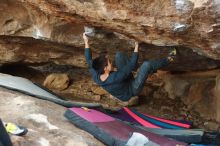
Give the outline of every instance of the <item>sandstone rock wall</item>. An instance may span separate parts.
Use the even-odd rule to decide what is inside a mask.
[[[216,56],[219,49],[214,49],[210,50],[209,46],[200,48],[196,47],[189,49],[183,46],[190,46],[187,41],[196,46],[198,44],[202,46],[214,40],[218,40],[218,36],[212,37],[203,29],[212,28],[211,24],[216,19],[216,28],[213,32],[217,31],[217,23],[218,13],[209,16],[211,9],[214,13],[218,6],[218,3],[213,1],[203,1],[200,3],[197,1],[166,1],[162,2],[158,1],[95,1],[35,1],[27,0],[20,2],[17,0],[2,0],[0,3],[0,11],[3,15],[0,16],[0,34],[2,35],[0,38],[0,63],[26,63],[37,64],[41,63],[54,62],[58,64],[63,64],[86,67],[83,55],[83,50],[84,44],[82,38],[82,33],[86,24],[97,26],[96,31],[96,36],[90,39],[90,43],[93,50],[94,55],[102,53],[108,53],[113,60],[116,51],[123,51],[128,53],[132,51],[135,43],[129,38],[135,38],[146,43],[142,43],[140,51],[140,63],[147,59],[159,59],[167,56],[169,50],[165,47],[158,47],[150,44],[160,45],[164,46],[173,44],[180,45],[184,45],[178,47],[178,54],[175,63],[165,70],[180,71],[190,71],[203,70],[217,68],[220,66],[220,62],[204,57],[210,55]],[[183,30],[182,25],[178,25],[178,29],[181,33],[174,33],[172,29],[173,23],[179,21],[190,21],[190,32]],[[199,18],[195,18],[195,22],[188,18],[198,13]],[[179,41],[180,37],[187,38],[186,44]],[[201,17],[210,17],[203,22],[199,19]],[[25,37],[33,37],[39,40],[30,39]],[[124,36],[118,33],[111,31],[116,31],[124,34]],[[199,27],[201,24],[205,24],[203,28]],[[200,36],[195,36],[199,33],[204,33]],[[209,52],[204,54],[204,49]],[[194,39],[202,39],[200,42]],[[203,52],[203,54],[198,54],[198,52]],[[197,24],[198,27],[192,27]],[[68,47],[63,45],[72,45]],[[205,9],[207,4],[209,7]],[[203,39],[207,39],[205,42]]]
[[[135,39],[141,42],[140,53],[140,63],[147,59],[159,59],[167,56],[169,50],[164,46],[177,45],[177,56],[175,62],[162,70],[176,71],[178,72],[203,71],[219,68],[220,64],[220,2],[217,0],[148,0],[0,0],[0,64],[17,64],[40,65],[53,62],[52,63],[82,67],[86,67],[83,51],[83,41],[81,35],[86,24],[95,27],[96,32],[96,36],[90,39],[91,46],[93,53],[93,57],[101,53],[108,53],[113,61],[116,51],[132,52]],[[166,78],[165,88],[170,98],[180,98],[191,108],[196,110],[205,118],[219,120],[219,78],[207,76],[200,78],[200,75],[190,76],[187,73],[185,77],[177,75]],[[156,92],[151,91],[154,97],[159,96]],[[70,94],[77,93],[77,89],[73,89]],[[87,86],[84,95],[87,96]],[[100,100],[99,94],[95,99]],[[88,93],[92,90],[88,88]]]
[[[202,54],[211,58],[218,59],[220,58],[219,46],[220,18],[220,4],[218,0],[204,0],[200,1],[194,0],[167,0],[163,1],[157,0],[153,1],[149,0],[145,1],[139,0],[135,1],[131,0],[124,1],[120,0],[100,0],[86,1],[56,0],[52,1],[44,0],[17,0],[27,4],[33,5],[49,15],[55,16],[70,22],[82,22],[114,31],[119,32],[137,40],[152,44],[163,46],[170,45],[180,45],[187,46]]]
[[[187,105],[189,110],[193,110],[197,112],[204,118],[210,120],[215,120],[219,122],[220,122],[219,115],[219,109],[220,111],[219,104],[219,96],[220,98],[219,89],[219,70],[214,71],[202,72],[176,75],[169,75],[165,77],[164,78],[164,84],[165,82],[164,88],[168,94],[168,97],[173,98],[180,98],[185,105]]]
[[[15,136],[11,136],[12,141],[14,146],[75,146],[89,146],[87,145],[96,146],[103,146],[103,144],[96,139],[91,135],[84,131],[77,128],[66,119],[63,115],[66,109],[66,108],[47,101],[34,98],[26,95],[0,88],[0,107],[1,119],[5,122],[12,122],[26,127],[29,131],[26,136],[21,137]]]

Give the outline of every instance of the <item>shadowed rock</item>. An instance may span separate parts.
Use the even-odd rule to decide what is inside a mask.
[[[124,34],[130,37],[146,43],[162,46],[173,45],[180,45],[189,47],[202,54],[211,58],[220,59],[219,45],[220,37],[220,3],[216,0],[207,1],[207,0],[198,1],[192,0],[182,0],[162,1],[158,0],[152,1],[144,1],[140,0],[134,1],[129,1],[107,0],[103,1],[97,0],[89,1],[55,0],[51,1],[45,0],[17,0],[28,4],[32,5],[49,15],[59,17],[64,20],[70,22],[76,22],[87,23],[93,26],[101,27],[107,29]]]
[[[1,119],[6,122],[12,122],[27,127],[29,131],[26,136],[23,137],[11,136],[14,146],[51,146],[71,146],[75,145],[80,146],[89,146],[87,145],[96,146],[102,146],[104,145],[89,134],[77,128],[66,119],[63,115],[66,109],[66,108],[47,101],[38,99],[25,95],[15,92],[0,88],[0,107]]]

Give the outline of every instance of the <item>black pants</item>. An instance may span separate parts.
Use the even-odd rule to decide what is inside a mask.
[[[13,146],[13,145],[7,132],[6,131],[4,126],[0,118],[0,146]]]

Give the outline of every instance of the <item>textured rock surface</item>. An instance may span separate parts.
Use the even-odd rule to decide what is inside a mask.
[[[161,45],[167,45],[178,40],[183,37],[192,43],[198,43],[202,45],[209,42],[201,39],[211,39],[207,36],[196,37],[197,33],[204,33],[201,27],[190,27],[190,30],[183,34],[174,33],[168,28],[172,27],[171,23],[178,21],[184,21],[189,17],[186,12],[179,9],[186,9],[193,6],[191,2],[181,1],[164,2],[162,3],[149,1],[144,4],[140,1],[130,2],[117,1],[122,6],[116,5],[116,1],[106,1],[103,4],[102,1],[61,1],[24,1],[21,3],[17,0],[2,0],[0,3],[0,11],[2,15],[0,17],[0,47],[0,64],[9,63],[29,63],[33,64],[51,62],[59,64],[64,64],[85,67],[85,61],[83,55],[83,50],[78,50],[83,47],[82,33],[84,23],[88,21],[91,25],[100,26],[104,29],[96,28],[96,36],[90,40],[95,57],[97,53],[108,53],[113,58],[116,51],[132,52],[133,48],[133,42],[128,37],[135,38],[141,41],[158,45],[154,39],[161,41],[165,40],[166,43]],[[220,62],[199,55],[191,50],[184,47],[179,47],[176,63],[165,69],[176,71],[184,71],[212,69],[220,66]],[[167,56],[169,50],[164,47],[157,47],[153,45],[142,44],[141,49],[140,62],[147,59],[158,59]],[[210,10],[202,9],[206,3],[204,1],[199,4],[195,3],[193,13],[205,12]],[[164,13],[156,13],[161,6],[166,13],[165,17],[159,16]],[[200,23],[205,23],[204,25],[208,27],[208,21],[195,23],[193,25],[200,25]],[[127,37],[117,33],[105,30],[110,30],[124,33]],[[210,9],[214,10],[214,2],[210,2]],[[179,45],[192,47],[189,44],[185,44],[180,42]],[[25,37],[10,37],[4,35],[21,36],[27,36]],[[218,50],[210,51],[207,44],[208,54]],[[27,37],[32,37],[44,40],[35,40]],[[122,19],[123,14],[126,14],[126,19]],[[194,39],[200,39],[202,43]],[[156,22],[150,21],[152,18]],[[159,25],[162,21],[164,25]],[[161,30],[163,34],[158,34]],[[141,7],[135,8],[141,4]],[[106,7],[106,13],[103,12]],[[54,17],[58,15],[60,18]],[[216,35],[215,39],[219,39]],[[216,17],[219,15],[216,12]]]
[[[1,0],[0,3],[0,41],[0,64],[5,64],[0,70],[8,68],[7,64],[22,64],[36,66],[48,63],[64,65],[55,69],[48,67],[43,71],[48,71],[62,73],[70,73],[73,82],[68,89],[57,93],[73,99],[78,96],[82,100],[94,100],[107,103],[109,107],[118,105],[116,101],[109,99],[109,94],[101,91],[94,91],[98,86],[93,83],[86,69],[86,65],[83,53],[83,41],[81,35],[85,25],[95,26],[96,34],[90,41],[94,58],[97,54],[104,53],[108,53],[113,61],[116,51],[132,52],[134,42],[131,38],[136,39],[142,43],[140,49],[140,63],[147,59],[158,59],[167,56],[169,50],[163,46],[172,45],[178,45],[176,61],[163,70],[182,72],[188,71],[209,70],[220,67],[220,26],[219,22],[220,8],[220,2],[217,0],[175,0],[165,1],[157,0],[153,1],[147,0],[74,0]],[[219,99],[219,77],[216,78],[217,74],[213,75],[209,75],[201,77],[201,74],[191,75],[182,73],[182,75],[172,75],[158,81],[154,80],[154,76],[147,80],[147,84],[142,93],[143,96],[149,98],[153,97],[154,101],[150,101],[146,100],[143,105],[147,112],[152,110],[154,114],[159,116],[164,114],[175,115],[186,111],[180,111],[179,107],[183,105],[177,101],[181,99],[187,104],[190,111],[195,110],[206,119],[214,119],[220,122]],[[11,66],[13,75],[20,75],[41,83],[46,75],[21,67]],[[188,120],[193,120],[194,115],[190,115]],[[213,124],[206,124],[214,128],[217,127]],[[172,118],[177,119],[174,115]]]
[[[50,89],[60,90],[64,90],[64,89],[68,88],[70,81],[70,80],[67,74],[62,74],[55,73],[48,75],[45,80],[43,84],[46,87]]]
[[[172,98],[179,98],[187,105],[189,110],[193,110],[198,112],[203,118],[215,120],[219,122],[220,122],[219,117],[219,109],[220,111],[219,102],[219,96],[220,98],[219,89],[219,79],[218,75],[220,73],[218,69],[217,71],[204,72],[196,73],[192,73],[176,75],[169,75],[166,77],[164,77],[165,83],[165,90],[168,94],[168,97]]]
[[[1,64],[12,63],[16,63],[37,64],[50,62],[54,62],[58,64],[61,64],[82,65],[84,64],[79,62],[86,62],[84,60],[83,49],[78,48],[71,46],[64,45],[48,41],[38,40],[28,37],[21,37],[1,36],[0,43],[0,48],[1,46],[0,52],[1,56],[0,61]],[[81,57],[81,61],[80,60]]]
[[[103,144],[97,140],[91,135],[77,128],[66,119],[63,115],[66,109],[66,108],[62,107],[50,102],[38,99],[18,93],[14,92],[1,88],[0,89],[0,107],[1,119],[6,122],[13,122],[27,127],[29,131],[26,136],[20,137],[12,136],[12,140],[15,146],[103,146]]]
[[[211,130],[216,131],[214,130],[219,129],[220,131],[220,127],[219,123],[213,122],[207,122],[203,124],[205,125],[205,127]]]
[[[73,44],[78,45],[83,42],[78,42],[82,39],[81,38],[77,36],[81,35],[83,29],[83,25],[80,25],[63,21],[63,20],[53,16],[49,16],[37,8],[33,7],[34,6],[24,4],[19,2],[15,0],[1,0],[0,3],[0,13],[2,14],[0,17],[0,35],[6,35],[21,36],[32,37],[37,39],[41,39],[52,40],[56,42],[72,43]]]
[[[146,82],[144,89],[140,96],[138,104],[135,108],[144,113],[170,119],[177,119],[181,120],[183,119],[193,121],[194,125],[198,128],[203,128],[211,130],[218,130],[212,128],[218,127],[219,123],[217,122],[219,117],[219,94],[218,90],[219,76],[217,80],[216,76],[220,73],[217,71],[201,72],[174,74],[170,75],[169,72],[163,71],[159,71],[159,72],[150,76]],[[58,73],[68,73],[71,80],[70,86],[66,89],[61,91],[53,90],[57,94],[68,99],[76,101],[91,102],[98,101],[106,107],[116,109],[122,105],[117,101],[112,99],[108,93],[101,91],[98,86],[92,80],[89,74],[86,69],[82,68],[74,68],[70,66],[60,66],[53,64],[45,65],[41,67],[33,67],[42,71],[44,73],[26,67],[16,66],[15,65],[11,66],[7,65],[0,69],[1,72],[7,73],[24,77],[28,78],[40,84],[42,84],[47,75],[55,72]],[[186,86],[181,86],[183,82]],[[180,88],[184,90],[179,90],[178,87],[182,87]],[[198,86],[199,82],[202,84]],[[94,93],[95,89],[98,91]],[[213,104],[214,101],[217,105]],[[189,93],[189,88],[191,89]]]
[[[54,27],[56,27],[56,25],[61,24],[62,21],[54,17],[53,18],[49,17],[42,12],[37,9],[32,7],[31,5],[27,6],[24,4],[19,3],[14,0],[1,0],[0,5],[0,11],[2,15],[0,17],[0,26],[1,26],[0,30],[0,34],[3,35],[11,35],[28,36],[32,36],[36,38],[44,37],[46,38],[50,38]]]
[[[219,74],[216,78],[216,85],[214,90],[214,94],[216,98],[215,101],[216,99],[216,106],[219,107],[220,107],[220,76]],[[217,121],[219,121],[220,123],[220,108],[218,108],[217,113],[217,119],[216,117]]]
[[[124,34],[128,36],[147,43],[164,46],[167,45],[180,45],[187,46],[211,58],[220,59],[219,44],[220,39],[219,35],[220,29],[219,30],[220,20],[220,4],[218,0],[204,0],[200,1],[194,0],[180,0],[162,1],[158,0],[152,1],[145,1],[139,0],[135,1],[131,0],[130,1],[112,0],[75,1],[69,0],[55,0],[51,1],[45,0],[17,0],[29,4],[33,5],[49,15],[60,17],[60,18],[70,22],[79,22],[88,23],[94,26],[102,27],[108,29]]]
[[[57,42],[35,39],[27,37],[0,36],[0,64],[6,64],[19,63],[37,65],[50,62],[57,63],[55,64],[69,65],[81,67],[87,67],[85,60],[84,54],[84,50],[83,46],[79,44],[74,46],[57,43]],[[165,70],[178,71],[191,71],[211,69],[216,68],[220,66],[220,61],[210,59],[203,56],[198,55],[190,49],[183,48],[179,48],[175,63],[169,65]],[[113,62],[115,53],[119,50],[129,54],[133,51],[133,43],[130,45],[128,41],[119,39],[114,35],[108,36],[108,34],[103,34],[102,38],[97,38],[91,39],[92,49],[94,58],[97,54],[104,53],[108,53]],[[159,59],[167,56],[169,49],[162,47],[158,47],[151,45],[141,45],[140,56],[140,63],[147,59]],[[80,34],[77,38],[82,40]],[[82,47],[75,47],[79,45]]]
[[[166,92],[167,90],[168,96],[169,98],[174,99],[177,97],[182,97],[185,93],[189,85],[190,84],[186,81],[182,79],[175,76],[170,75],[172,76],[167,75],[169,76],[166,76],[164,79],[165,85],[164,87]]]

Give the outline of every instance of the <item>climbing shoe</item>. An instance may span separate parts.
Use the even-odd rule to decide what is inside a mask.
[[[168,48],[172,51],[169,52],[169,54],[167,58],[169,61],[169,62],[173,62],[177,53],[175,48],[173,47]]]
[[[17,125],[13,123],[5,123],[4,126],[5,124],[5,128],[7,132],[14,135],[21,136],[25,135],[28,131],[27,128],[20,126]]]

